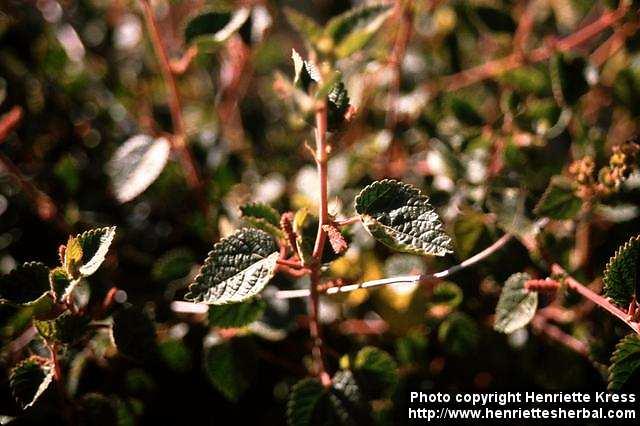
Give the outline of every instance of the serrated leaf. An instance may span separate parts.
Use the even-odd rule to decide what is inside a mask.
[[[313,43],[319,38],[322,33],[322,29],[318,23],[311,18],[289,7],[284,7],[284,13],[290,25],[301,35],[304,40],[308,40]]]
[[[169,158],[170,150],[170,142],[165,138],[155,139],[151,136],[140,134],[130,138],[117,149],[107,165],[107,172],[110,176],[115,197],[121,203],[131,201],[147,189],[158,177],[164,168]]]
[[[353,372],[349,370],[341,370],[336,373],[332,379],[332,384],[329,394],[330,410],[326,414],[327,421],[320,424],[359,425],[372,425],[371,408],[363,393],[365,389],[361,383],[356,378]]]
[[[98,228],[86,231],[76,236],[77,239],[82,248],[83,256],[83,262],[79,269],[80,274],[84,277],[89,276],[96,272],[104,261],[111,244],[115,236],[116,230],[115,226]]]
[[[308,61],[303,60],[299,53],[292,48],[292,59],[294,63],[294,86],[301,89],[307,94],[312,83],[317,83],[321,82],[321,74],[315,65]]]
[[[272,237],[264,231],[246,228],[237,232],[215,244],[194,282],[189,287],[189,293],[185,296],[186,300],[216,305],[220,305],[245,301],[258,294],[274,275],[279,255],[278,246]]]
[[[247,370],[250,366],[244,356],[250,355],[248,348],[245,347],[242,354],[235,346],[240,342],[226,342],[206,349],[204,356],[204,366],[207,377],[212,385],[230,401],[237,402],[240,397],[251,385],[249,378],[246,374]]]
[[[58,267],[49,271],[49,280],[51,291],[56,301],[60,301],[64,295],[68,293],[69,290],[72,286],[72,281],[64,267]]]
[[[572,219],[579,213],[582,206],[582,200],[575,194],[576,186],[571,180],[563,176],[554,176],[548,186],[535,208],[534,211],[536,215],[559,220]]]
[[[233,35],[233,33],[239,30],[249,17],[251,10],[245,6],[233,12],[229,11],[217,11],[213,10],[198,14],[189,20],[185,27],[184,34],[186,43],[192,44],[196,43],[200,49],[207,51],[213,51]]]
[[[261,299],[254,299],[243,302],[217,306],[211,306],[209,309],[209,325],[224,328],[237,328],[246,326],[259,319],[266,309],[266,303]]]
[[[362,49],[375,34],[382,25],[391,12],[391,7],[387,4],[371,4],[355,8],[333,18],[326,24],[324,33],[332,39],[335,53],[338,58],[343,58],[348,56],[357,51]]]
[[[389,394],[393,391],[398,382],[397,362],[386,352],[372,346],[366,346],[361,349],[350,362],[349,368],[353,373],[360,388],[370,398],[376,399]]]
[[[355,208],[365,226],[374,238],[393,249],[414,254],[443,256],[452,252],[452,243],[450,237],[444,232],[442,223],[434,209],[429,203],[429,198],[421,193],[416,187],[393,180],[376,181],[362,190],[355,200]]]
[[[82,247],[78,239],[75,237],[70,236],[67,243],[64,253],[64,267],[68,275],[73,279],[77,279],[80,274],[79,270],[83,257],[83,252]]]
[[[640,234],[632,238],[617,250],[615,254],[611,257],[605,269],[603,279],[604,283],[603,292],[606,297],[610,298],[618,305],[626,309],[635,293],[636,299],[640,294]]]
[[[73,314],[68,311],[66,311],[53,320],[34,320],[34,324],[40,335],[48,341],[66,344],[73,344],[84,336],[88,329],[91,318],[88,316]]]
[[[240,208],[243,220],[251,227],[263,230],[277,238],[282,238],[283,235],[280,229],[280,216],[276,210],[266,204],[260,203],[251,203],[241,206]]]
[[[525,282],[531,278],[527,273],[517,273],[510,276],[503,288],[496,308],[496,312],[494,328],[497,331],[508,334],[528,324],[535,314],[537,308],[538,298],[537,292],[530,291],[524,288]]]
[[[633,387],[627,386],[631,380],[640,378],[640,337],[634,333],[626,336],[616,345],[616,348],[611,358],[611,364],[609,368],[608,390],[615,392],[620,391],[629,387],[630,391]]]
[[[53,368],[49,365],[44,364],[40,361],[34,358],[30,358],[23,361],[11,370],[9,379],[12,392],[14,397],[23,410],[32,406],[51,384],[54,374]]]
[[[45,295],[50,290],[49,279],[49,269],[43,264],[39,262],[30,262],[20,265],[8,274],[0,277],[0,301],[23,306],[32,305]]]
[[[292,389],[287,405],[287,421],[289,426],[307,426],[311,425],[321,401],[326,397],[325,389],[317,379],[311,378],[306,378],[296,383]]]
[[[126,357],[138,360],[147,360],[153,358],[156,354],[157,347],[155,326],[152,320],[139,308],[133,306],[129,306],[116,311],[113,316],[112,335],[114,343],[120,353]]]

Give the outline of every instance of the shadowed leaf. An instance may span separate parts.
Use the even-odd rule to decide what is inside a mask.
[[[0,277],[0,300],[6,302],[19,305],[29,305],[33,304],[50,290],[49,277],[49,270],[44,264],[37,262],[30,262],[20,265],[8,274]]]
[[[640,376],[640,337],[634,333],[626,336],[616,345],[616,348],[611,358],[611,364],[609,368],[608,389],[614,392],[629,388],[630,391],[634,386],[629,387],[633,379],[637,380]]]
[[[524,288],[525,282],[531,278],[527,273],[516,273],[509,277],[502,290],[496,309],[496,314],[494,328],[497,331],[505,333],[511,333],[529,323],[535,314],[537,308],[538,298],[537,292],[533,292]]]
[[[604,284],[603,292],[606,297],[610,298],[618,305],[625,308],[629,305],[634,295],[638,296],[637,292],[640,285],[640,276],[639,272],[640,268],[640,236],[635,236],[617,250],[615,254],[610,259],[605,269],[603,278]]]
[[[23,361],[11,370],[9,379],[12,392],[16,400],[23,410],[32,406],[51,384],[54,374],[53,368],[34,358],[30,358]]]

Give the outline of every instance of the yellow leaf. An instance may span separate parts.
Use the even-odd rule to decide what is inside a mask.
[[[65,252],[64,266],[69,276],[75,279],[79,277],[79,269],[82,263],[83,254],[83,250],[79,240],[74,237],[69,237]]]

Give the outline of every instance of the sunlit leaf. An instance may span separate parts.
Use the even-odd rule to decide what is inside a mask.
[[[186,300],[216,305],[241,302],[257,295],[274,275],[279,254],[278,247],[272,236],[263,231],[255,229],[244,229],[237,232],[215,244],[194,282],[189,287],[189,293],[185,296]]]
[[[28,358],[20,363],[12,369],[9,376],[10,386],[14,397],[23,410],[32,406],[51,384],[54,374],[53,367],[35,358]]]
[[[516,273],[509,277],[502,290],[496,309],[494,328],[497,331],[505,333],[511,333],[529,323],[535,314],[538,302],[538,296],[537,292],[527,290],[524,286],[526,281],[530,279],[529,275],[525,273]]]
[[[416,187],[393,180],[385,180],[373,183],[362,190],[355,200],[355,208],[366,228],[377,240],[394,249],[405,252],[417,254],[442,256],[452,252],[452,243],[450,238],[444,231],[442,223],[434,209],[429,202],[429,198],[421,193]]]
[[[165,138],[155,139],[151,136],[139,134],[130,138],[121,145],[116,151],[107,165],[107,171],[111,178],[111,182],[115,197],[119,202],[124,203],[132,200],[146,190],[158,177],[164,168],[168,160],[170,152],[170,142]]]
[[[116,230],[115,226],[98,228],[87,231],[76,236],[77,240],[82,248],[82,264],[79,269],[80,274],[85,277],[94,274],[104,261],[111,244],[115,236]]]
[[[80,339],[87,333],[89,324],[91,320],[90,316],[83,315],[79,315],[66,311],[56,318],[51,320],[34,320],[34,324],[40,335],[48,341],[66,344],[72,344]]]

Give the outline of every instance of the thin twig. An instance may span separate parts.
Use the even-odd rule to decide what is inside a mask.
[[[479,262],[496,252],[508,243],[515,235],[508,233],[497,240],[491,245],[480,252],[462,262],[447,269],[431,274],[401,276],[369,281],[362,283],[329,288],[326,290],[326,294],[334,294],[354,291],[363,288],[372,288],[386,285],[397,284],[412,284],[428,282],[434,279],[443,279]],[[299,290],[284,290],[276,293],[276,297],[282,299],[307,297],[311,294],[306,288]],[[535,223],[535,227],[540,228],[544,227],[548,221],[547,219],[542,219]]]
[[[636,333],[640,334],[640,324],[631,320],[627,312],[619,308],[600,295],[597,294],[571,276],[558,264],[554,264],[551,269],[553,274],[556,275],[562,276],[564,281],[567,285],[570,288],[620,319],[630,327]]]
[[[589,352],[587,345],[583,342],[568,334],[558,327],[548,322],[544,316],[540,315],[536,315],[532,320],[532,326],[535,330],[544,334],[553,340],[565,346],[580,355],[588,358]]]
[[[202,211],[206,218],[208,215],[209,210],[204,191],[204,187],[197,168],[194,158],[187,146],[187,137],[186,128],[183,117],[180,97],[174,73],[171,66],[165,46],[159,32],[157,24],[155,20],[153,8],[148,0],[140,0],[144,14],[153,47],[160,66],[161,73],[167,88],[168,96],[168,101],[173,127],[173,134],[171,138],[172,148],[178,153],[183,170],[188,184],[195,192]]]

